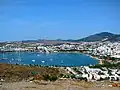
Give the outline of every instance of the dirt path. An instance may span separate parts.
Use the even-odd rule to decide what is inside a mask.
[[[40,82],[37,84],[32,82],[28,82],[23,81],[19,82],[9,83],[4,83],[0,86],[0,90],[120,90],[120,88],[116,88],[104,87],[99,88],[101,87],[97,88],[98,87],[92,87],[90,86],[91,87],[86,87],[86,88],[74,82],[69,81],[65,81],[65,82],[62,81],[58,82],[60,81],[54,82]]]

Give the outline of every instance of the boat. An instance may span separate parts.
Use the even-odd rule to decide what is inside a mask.
[[[16,52],[17,54],[18,52],[18,56],[16,60],[19,62],[23,61],[22,60],[21,55],[21,50],[20,45],[17,45]]]
[[[61,60],[61,64],[63,64],[63,60]]]
[[[4,52],[3,53],[1,61],[2,60],[8,60],[8,58],[6,58]]]
[[[53,59],[50,59],[50,61],[53,61]]]
[[[12,61],[16,59],[12,58]]]
[[[18,51],[18,60],[17,58],[18,61],[22,61],[20,53],[20,51]]]
[[[35,60],[32,60],[32,62],[35,62]]]
[[[19,61],[22,61],[21,58],[16,59]]]
[[[43,63],[45,63],[45,61],[40,61]]]
[[[0,60],[8,60],[8,58],[3,58]]]
[[[37,54],[38,57],[41,55]]]

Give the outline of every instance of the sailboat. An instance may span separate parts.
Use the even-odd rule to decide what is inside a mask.
[[[63,64],[63,60],[61,60],[61,64]]]
[[[4,53],[3,51],[2,58],[1,60],[8,60],[8,58],[6,58]]]
[[[16,60],[20,61],[21,61],[20,49],[18,52],[18,59]]]
[[[40,61],[43,63],[45,63],[45,61]]]
[[[18,56],[17,61],[20,62],[22,61],[21,56],[20,45],[17,45],[18,51],[17,49]]]

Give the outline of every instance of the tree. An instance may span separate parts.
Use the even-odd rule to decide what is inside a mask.
[[[52,76],[48,79],[51,81],[55,81],[59,78],[56,76]]]
[[[50,77],[47,73],[46,75],[43,75],[43,79],[47,81],[51,78]]]

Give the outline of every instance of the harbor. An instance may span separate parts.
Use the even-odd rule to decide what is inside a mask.
[[[2,54],[1,52],[0,57],[1,58],[0,63],[18,64],[25,65],[33,64],[34,65],[39,65],[54,66],[85,66],[98,64],[98,60],[95,59],[85,55],[86,54],[78,53],[71,53],[73,52],[69,53],[62,52],[56,53],[48,53],[50,54],[46,53],[32,52],[9,52],[11,53],[6,53]]]

